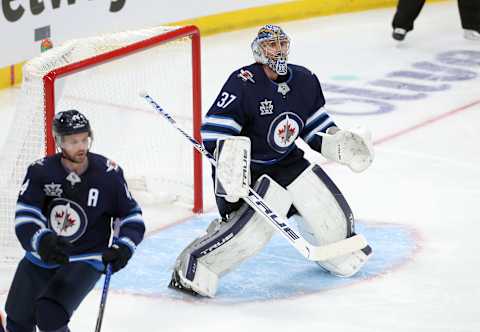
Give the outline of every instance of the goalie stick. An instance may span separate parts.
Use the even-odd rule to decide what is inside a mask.
[[[249,195],[241,198],[258,213],[263,216],[263,219],[269,223],[290,242],[290,244],[306,258],[313,261],[325,261],[340,256],[345,255],[364,248],[369,245],[363,235],[355,235],[349,238],[325,245],[319,246],[312,245],[299,234],[291,228],[290,228],[286,219],[281,217],[266,204],[262,197],[251,188],[249,188]],[[141,92],[140,96],[146,100],[152,107],[166,119],[186,138],[190,141],[197,150],[205,156],[214,167],[216,167],[216,159],[207,151],[203,145],[198,142],[181,128],[172,117],[169,113],[167,113],[147,92]]]

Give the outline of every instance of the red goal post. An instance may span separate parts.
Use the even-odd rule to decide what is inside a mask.
[[[192,110],[193,128],[193,136],[197,141],[201,141],[200,131],[201,121],[201,77],[200,34],[199,29],[195,26],[185,26],[120,48],[55,69],[46,74],[43,78],[45,93],[45,149],[47,155],[55,154],[55,145],[51,129],[55,112],[55,81],[63,76],[72,74],[76,72],[84,70],[90,67],[99,65],[119,57],[124,57],[130,54],[142,51],[160,44],[186,37],[191,37],[192,69],[192,90],[193,106]],[[203,212],[203,197],[202,167],[201,154],[193,148],[193,160],[194,166],[193,183],[194,199],[192,211],[195,213],[199,213]]]

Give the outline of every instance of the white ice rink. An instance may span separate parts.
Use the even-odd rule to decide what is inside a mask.
[[[159,332],[176,331],[236,331],[411,332],[480,332],[480,240],[480,216],[477,205],[480,201],[480,42],[463,40],[456,1],[437,4],[427,4],[405,42],[399,45],[390,38],[393,9],[388,9],[319,18],[281,24],[292,38],[290,61],[309,68],[317,74],[323,86],[328,108],[340,126],[364,125],[372,130],[376,143],[376,158],[370,169],[359,175],[340,165],[326,164],[324,168],[344,194],[358,220],[359,228],[372,243],[375,255],[355,279],[340,282],[296,256],[282,238],[278,238],[258,257],[225,278],[216,300],[203,300],[181,296],[166,288],[171,266],[182,246],[195,237],[214,213],[178,224],[180,216],[170,216],[164,220],[165,225],[174,224],[148,236],[144,248],[126,269],[113,277],[102,332],[139,331]],[[256,32],[256,28],[203,38],[203,106],[206,111],[229,74],[238,67],[251,62],[250,42]],[[93,331],[100,299],[100,288],[89,295],[71,321],[72,332]],[[10,116],[16,93],[14,89],[0,92],[2,122]],[[0,307],[4,305],[13,270],[0,269]],[[0,139],[4,138],[6,131],[1,130]],[[212,185],[206,175],[206,187]]]

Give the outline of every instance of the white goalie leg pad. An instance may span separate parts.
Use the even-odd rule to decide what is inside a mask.
[[[339,190],[333,182],[323,170],[317,165],[313,164],[303,172],[287,188],[292,195],[294,205],[301,216],[296,218],[300,233],[309,241],[315,245],[324,245],[339,241],[354,235],[354,219],[353,214],[348,204]],[[322,267],[333,274],[346,277],[351,276],[357,272],[366,262],[372,251],[369,245],[367,247],[347,255],[337,257],[328,261],[316,262]]]
[[[217,162],[215,177],[215,193],[217,196],[224,197],[227,201],[232,202],[238,201],[239,198],[248,196],[250,180],[250,155],[251,145],[249,137],[239,136],[231,136],[233,137],[222,138],[217,140],[217,146],[215,152],[215,158]]]
[[[177,259],[175,270],[179,275],[183,286],[189,288],[202,295],[212,297],[216,294],[219,278],[233,269],[246,259],[255,255],[268,243],[275,232],[274,228],[268,223],[264,221],[262,216],[257,213],[245,203],[240,209],[232,213],[228,221],[215,220],[208,227],[207,234],[193,241],[180,255]],[[290,194],[265,174],[257,182],[255,189],[259,195],[263,197],[266,203],[281,215],[285,217],[292,203]]]

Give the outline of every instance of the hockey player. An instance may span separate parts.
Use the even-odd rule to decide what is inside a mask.
[[[415,19],[417,18],[425,3],[425,0],[399,0],[395,14],[392,23],[393,30],[392,37],[396,40],[403,41],[407,33],[413,29]],[[471,40],[480,40],[480,0],[458,0],[458,7],[460,15],[461,24],[464,30],[464,38]]]
[[[354,235],[353,216],[347,203],[334,183],[318,165],[310,165],[294,142],[299,137],[327,158],[348,166],[353,170],[359,172],[367,168],[374,158],[369,135],[340,129],[323,108],[325,102],[320,84],[315,74],[302,66],[286,63],[290,45],[290,38],[279,26],[267,25],[259,30],[251,45],[255,63],[241,68],[231,74],[205,118],[201,129],[204,147],[216,156],[217,168],[213,170],[217,205],[222,218],[212,222],[207,229],[207,234],[197,239],[185,248],[176,261],[170,287],[194,294],[213,297],[217,291],[219,277],[259,251],[270,239],[274,232],[273,228],[238,197],[246,197],[245,182],[251,182],[270,207],[284,216],[299,215],[299,227],[305,238],[315,245],[321,245],[339,241]],[[350,276],[356,273],[367,260],[372,251],[368,245],[363,249],[348,255],[318,263],[325,269],[338,276]]]
[[[15,218],[15,229],[18,239],[26,252],[24,257],[19,263],[6,301],[7,327],[8,332],[33,332],[36,326],[42,331],[67,332],[69,320],[74,312],[99,279],[109,263],[114,273],[125,267],[143,237],[145,228],[140,207],[130,194],[121,169],[116,163],[100,155],[88,151],[92,142],[92,130],[86,117],[75,109],[57,113],[53,122],[53,132],[59,153],[36,161],[29,166],[18,197]],[[112,229],[112,220],[118,218],[119,225],[118,241],[109,246]]]

